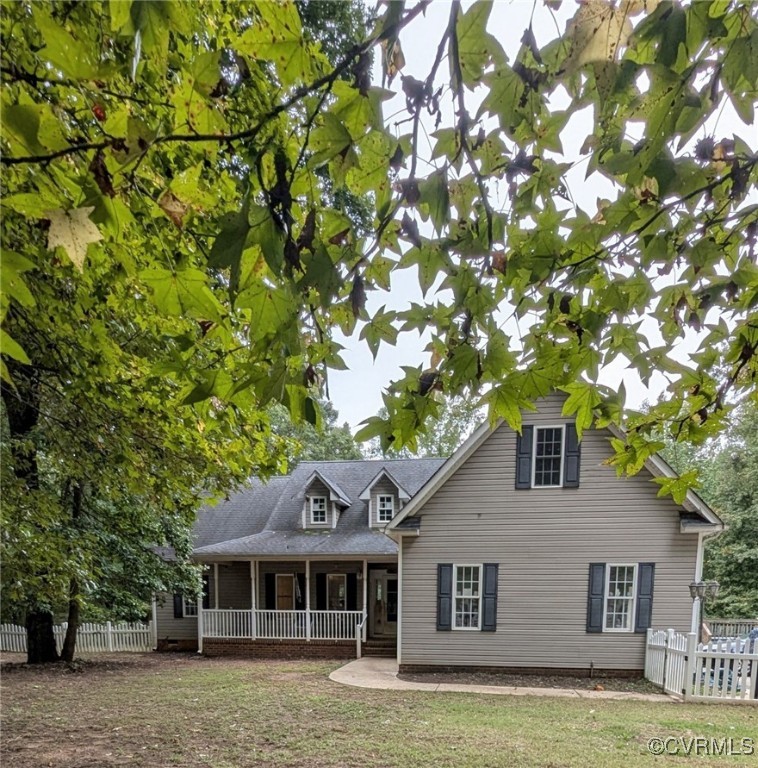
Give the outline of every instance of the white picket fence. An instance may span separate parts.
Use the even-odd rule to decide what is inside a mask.
[[[155,646],[154,629],[151,622],[147,623],[107,622],[103,624],[84,623],[79,626],[76,645],[76,653],[119,652],[145,652],[153,650]],[[0,650],[7,652],[26,653],[27,649],[25,628],[19,625],[3,624],[0,628]],[[53,631],[59,653],[62,648],[68,624],[54,625]]]
[[[758,704],[758,645],[751,650],[751,644],[738,638],[724,638],[698,645],[696,633],[683,634],[672,630],[655,630],[649,629],[647,633],[645,664],[645,677],[668,693],[679,695],[688,701],[728,701]]]

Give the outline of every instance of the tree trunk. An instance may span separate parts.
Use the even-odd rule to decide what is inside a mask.
[[[66,633],[61,655],[62,660],[68,662],[73,661],[75,651],[78,629],[80,621],[79,587],[77,579],[72,577],[70,581],[69,590],[68,620]],[[74,484],[72,497],[71,518],[75,525],[81,516],[83,495],[83,484],[80,480]]]
[[[78,629],[80,621],[80,609],[78,597],[79,596],[77,580],[72,578],[70,582],[67,629],[61,654],[61,661],[73,662],[76,645]]]
[[[50,611],[42,610],[34,610],[27,613],[26,625],[27,633],[27,663],[32,664],[55,662],[60,660],[53,631],[53,616]]]

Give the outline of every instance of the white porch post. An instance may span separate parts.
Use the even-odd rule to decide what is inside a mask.
[[[158,647],[158,634],[157,611],[157,604],[158,598],[157,593],[153,595],[151,610],[152,611],[151,630],[151,639],[152,649],[157,651]]]
[[[310,596],[310,560],[305,560],[305,596],[306,640],[311,641],[311,629]]]
[[[203,599],[202,594],[198,597],[197,604],[197,622],[198,644],[198,653],[203,653],[203,636],[204,632],[203,627]]]
[[[251,559],[250,564],[251,594],[251,637],[254,641],[256,637],[257,626],[256,628],[257,590],[257,562]]]
[[[219,567],[218,563],[214,563],[214,597],[213,608],[217,610],[219,607]]]
[[[367,633],[367,617],[368,595],[368,577],[367,560],[363,559],[362,582],[363,580],[362,589],[362,604],[363,608],[362,637],[363,642],[366,643]]]

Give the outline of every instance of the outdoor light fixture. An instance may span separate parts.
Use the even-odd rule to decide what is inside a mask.
[[[699,599],[699,611],[698,640],[699,644],[703,642],[703,626],[704,606],[706,598],[712,600],[718,595],[720,584],[716,581],[711,581],[707,582],[699,581],[694,581],[689,584],[690,593],[692,600]]]
[[[715,581],[704,582],[700,581],[694,581],[689,584],[689,589],[692,600],[706,598],[713,599],[717,596],[720,586],[719,582]]]
[[[705,595],[706,591],[706,583],[694,581],[689,584],[689,589],[692,600],[698,599],[702,599]]]

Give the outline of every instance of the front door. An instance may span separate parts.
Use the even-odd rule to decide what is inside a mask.
[[[389,574],[385,571],[370,571],[369,588],[369,621],[370,633],[372,637],[395,637],[397,633],[398,607],[398,579],[396,574]]]
[[[290,574],[277,574],[276,579],[276,610],[292,610],[295,608],[294,601],[294,577]]]

